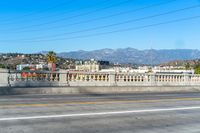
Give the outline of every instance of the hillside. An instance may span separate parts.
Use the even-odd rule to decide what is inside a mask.
[[[123,63],[128,64],[126,63],[141,64],[159,64],[171,61],[178,60],[189,60],[196,59],[200,58],[200,52],[199,50],[185,49],[178,49],[158,50],[151,49],[147,50],[139,50],[132,48],[125,48],[123,49],[104,49],[89,51],[84,51],[82,50],[78,51],[66,52],[58,53],[59,56],[67,58],[84,59],[91,59],[91,58],[99,60],[106,60],[115,63]]]
[[[11,69],[16,69],[16,65],[21,64],[38,64],[42,63],[47,64],[47,57],[43,54],[30,54],[14,53],[9,53],[5,54],[0,54],[0,68],[7,68],[9,67]],[[75,60],[73,59],[67,58],[57,57],[57,66],[58,68],[67,69],[72,67],[73,69],[75,66]]]

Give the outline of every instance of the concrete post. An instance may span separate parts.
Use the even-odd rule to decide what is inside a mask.
[[[184,85],[190,85],[190,79],[188,74],[185,74],[184,77]]]
[[[154,74],[150,74],[150,84],[151,86],[155,86],[156,84],[156,75]]]
[[[60,73],[59,76],[59,86],[69,86],[68,77],[68,72],[63,70],[60,70],[59,73]]]
[[[0,69],[0,85],[1,87],[5,86],[3,87],[8,86],[9,86],[9,78],[8,80],[9,76],[8,70],[4,69]]]
[[[109,86],[116,86],[115,75],[115,73],[109,73]]]
[[[144,74],[143,77],[143,82],[144,84],[148,84],[148,74]]]

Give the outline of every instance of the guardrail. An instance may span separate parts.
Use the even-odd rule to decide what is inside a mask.
[[[7,70],[0,72],[0,86],[185,86],[200,85],[200,75],[190,74],[160,74],[138,73],[117,73],[97,72],[83,72],[61,71],[57,72],[41,71],[12,71],[8,72]]]

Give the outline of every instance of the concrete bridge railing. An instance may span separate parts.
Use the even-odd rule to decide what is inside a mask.
[[[32,71],[28,72],[24,71],[13,71],[9,72],[8,70],[1,70],[0,73],[0,86],[11,86],[15,87],[24,86],[200,86],[200,75],[188,74],[151,74],[129,73],[116,73],[96,72],[78,72],[64,71],[54,72],[36,71]]]

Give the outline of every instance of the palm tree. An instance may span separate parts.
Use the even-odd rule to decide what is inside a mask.
[[[49,51],[47,55],[48,64],[49,63],[56,63],[56,53],[52,51]]]
[[[49,51],[47,55],[48,65],[50,71],[55,71],[56,69],[56,64],[55,66],[56,60],[56,53],[52,51]]]

